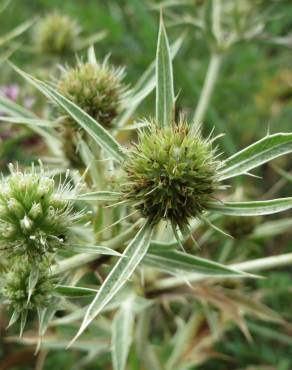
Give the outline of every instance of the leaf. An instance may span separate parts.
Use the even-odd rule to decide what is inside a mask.
[[[68,250],[69,249],[75,252],[79,253],[98,254],[116,256],[122,256],[121,253],[118,252],[114,250],[104,246],[87,245],[77,244],[79,245],[76,244],[68,246]]]
[[[162,16],[161,15],[160,21],[160,25],[158,39],[156,59],[156,118],[158,123],[163,127],[167,127],[172,121],[174,117],[174,104],[175,100],[174,96],[173,77],[172,65],[170,53],[168,40]]]
[[[36,18],[33,19],[28,21],[27,21],[21,24],[11,31],[0,38],[0,47],[1,47],[6,43],[17,37],[23,33],[31,27],[34,22],[35,22]]]
[[[28,281],[28,296],[27,303],[29,302],[34,289],[37,283],[39,276],[39,269],[38,265],[34,264],[31,267],[30,273]]]
[[[23,336],[23,332],[27,321],[28,311],[29,310],[24,310],[21,312],[21,316],[20,329],[19,337],[22,337]]]
[[[20,312],[16,310],[14,310],[9,322],[8,327],[7,325],[7,329],[13,325],[19,318],[20,316]]]
[[[209,203],[208,209],[214,212],[226,215],[235,216],[248,216],[267,215],[276,213],[288,210],[292,208],[292,197],[288,197],[286,198],[281,198],[277,199],[260,201],[244,202],[224,202],[223,204],[219,203]]]
[[[4,96],[0,95],[0,107],[1,111],[4,111],[5,113],[13,116],[37,119],[37,116],[33,113],[14,102],[10,99],[9,99]]]
[[[282,155],[287,154],[292,152],[292,133],[277,133],[279,134],[269,135],[235,154],[226,160],[224,162],[225,168],[221,171],[221,175],[220,179],[224,180],[243,174],[245,174],[252,169],[257,167],[265,163]]]
[[[69,345],[70,346],[84,331],[91,322],[111,300],[127,281],[131,276],[147,252],[150,242],[152,231],[152,227],[149,221],[147,221],[127,247],[124,252],[123,255],[116,264],[111,271],[101,286],[96,296],[90,305],[83,320],[82,324],[78,332]]]
[[[264,223],[257,226],[253,232],[249,237],[253,239],[268,239],[266,238],[271,237],[287,232],[291,232],[292,228],[292,218],[285,218],[283,219],[270,221]]]
[[[133,88],[132,90],[132,94],[127,105],[127,108],[118,121],[117,124],[118,127],[123,127],[133,114],[141,102],[152,92],[155,87],[156,83],[155,68],[155,61],[153,61],[146,70]],[[185,36],[180,36],[170,47],[170,51],[171,59],[173,60],[181,46]]]
[[[63,96],[50,86],[39,80],[31,76],[25,72],[16,67],[17,66],[11,65],[17,73],[18,73],[34,86],[52,101],[62,108],[85,130],[99,146],[106,150],[114,159],[120,162],[125,157],[125,153],[123,149],[120,145],[109,132],[104,129],[100,124],[79,107]]]
[[[132,335],[134,320],[134,311],[133,313],[134,305],[134,301],[133,297],[129,297],[122,305],[122,306],[116,314],[113,321],[112,330],[112,349],[111,351],[114,370],[123,370],[126,368],[126,364],[128,355],[132,340]]]
[[[188,272],[193,272],[209,276],[236,275],[245,276],[249,275],[244,272],[240,271],[210,260],[197,257],[187,253],[183,253],[175,250],[156,250],[152,249],[145,258],[145,262],[155,265],[160,268],[166,270],[173,272],[171,273]]]
[[[40,310],[38,310],[39,320],[39,335],[40,337],[44,336],[45,333],[54,315],[57,310],[57,306],[59,298],[54,297],[51,302],[50,306],[47,307]]]
[[[59,295],[73,298],[80,297],[84,297],[89,296],[96,295],[98,291],[94,289],[82,287],[72,286],[59,285],[55,288],[55,292]]]
[[[121,194],[122,193],[107,191],[97,191],[95,192],[80,194],[72,196],[67,196],[66,199],[71,200],[96,201],[113,201],[120,200]]]
[[[16,117],[6,117],[0,116],[0,121],[17,124],[22,124],[34,126],[45,127],[52,127],[56,125],[54,123],[50,121],[37,118]]]

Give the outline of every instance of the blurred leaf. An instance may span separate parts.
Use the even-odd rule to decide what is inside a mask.
[[[112,348],[111,350],[113,366],[115,370],[124,370],[126,367],[127,359],[130,347],[132,340],[132,335],[134,320],[134,314],[133,310],[134,302],[134,297],[130,296],[122,305],[122,306],[115,315],[113,322],[112,329]]]
[[[73,297],[73,298],[77,297],[81,297],[88,296],[96,295],[98,291],[97,290],[83,287],[71,286],[59,285],[55,288],[55,292],[60,295],[68,297]]]
[[[81,194],[73,195],[69,195],[65,198],[68,199],[73,200],[94,201],[115,201],[120,199],[121,195],[121,193],[108,191],[96,191],[94,192]]]
[[[105,255],[118,256],[122,256],[121,253],[118,252],[114,250],[104,246],[100,246],[81,244],[69,244],[71,245],[67,248],[70,249],[72,251],[80,253],[99,254]]]

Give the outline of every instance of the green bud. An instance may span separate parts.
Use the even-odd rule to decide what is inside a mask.
[[[56,55],[65,54],[69,53],[74,52],[80,31],[80,27],[74,20],[67,16],[54,13],[48,15],[40,20],[36,26],[34,32],[34,41],[36,45],[38,51],[45,54],[52,54]]]
[[[4,179],[1,185],[2,191],[0,194],[0,248],[6,253],[8,257],[12,257],[21,255],[31,260],[40,260],[64,245],[64,240],[69,237],[69,228],[73,222],[74,215],[72,211],[72,205],[69,201],[62,199],[63,190],[60,186],[58,193],[55,189],[54,180],[46,176],[42,173],[36,173],[34,169],[29,173],[23,173],[18,170],[11,167],[11,175]]]
[[[45,265],[41,264],[38,267],[38,279],[29,297],[29,279],[31,271],[31,266],[27,261],[17,260],[9,271],[3,275],[1,294],[4,299],[12,309],[21,312],[24,310],[33,310],[48,307],[50,303],[55,285],[53,280],[49,275],[48,269]]]

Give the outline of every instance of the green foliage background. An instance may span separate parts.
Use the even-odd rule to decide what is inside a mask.
[[[262,137],[269,127],[271,132],[291,130],[292,120],[292,89],[291,48],[273,45],[263,42],[246,42],[235,46],[226,58],[205,120],[207,133],[215,126],[217,132],[228,132],[223,141],[224,151],[231,153]],[[146,0],[74,0],[67,1],[51,0],[14,0],[1,18],[0,30],[3,34],[24,21],[36,15],[43,15],[54,10],[71,15],[78,20],[87,35],[102,29],[107,30],[108,36],[96,46],[97,57],[102,59],[110,52],[113,63],[126,66],[128,84],[136,81],[153,59],[155,54],[158,26],[158,12],[150,9],[149,4]],[[238,329],[231,329],[214,349],[229,357],[210,361],[195,369],[200,370],[255,369],[288,370],[292,368],[292,339],[281,333],[275,325],[270,324],[265,327],[253,321],[248,322],[254,341],[249,343]],[[202,86],[209,59],[209,52],[204,41],[198,38],[191,27],[168,27],[169,39],[172,40],[187,29],[188,36],[174,63],[174,71],[176,91],[179,91],[178,106],[188,110],[194,109]],[[291,304],[291,267],[267,274],[270,279],[250,282],[244,287],[248,291],[254,288],[269,289],[270,293],[265,300],[267,304],[281,314],[288,320],[292,321]],[[260,5],[262,9],[270,7],[271,16],[275,18],[268,26],[267,30],[275,36],[283,36],[292,32],[292,2],[288,0],[276,1],[264,0]],[[27,349],[16,351],[12,344],[6,348],[7,354],[0,350],[0,369],[34,369],[35,359],[31,351]],[[291,234],[282,236],[250,249],[248,253],[249,259],[292,251]],[[78,352],[61,350],[51,352],[46,361],[44,369],[71,369],[80,356]],[[262,170],[265,175],[265,181],[258,181],[254,179],[245,179],[246,192],[253,194],[256,182],[259,196],[269,190],[278,179],[278,175],[267,165]],[[13,56],[13,61],[19,66],[29,71],[38,62],[26,49],[30,44],[30,32],[23,37],[23,46]],[[18,79],[3,67],[0,76],[0,84],[4,85]],[[154,100],[153,93],[143,104],[138,113],[140,115],[151,110]],[[292,170],[291,157],[280,160],[282,169]],[[279,196],[284,196],[291,192],[291,182],[281,188]],[[98,361],[85,369],[104,369],[102,358]],[[132,369],[140,369],[137,359],[131,357]],[[12,363],[14,355],[16,366],[5,367],[5,363]],[[263,364],[268,367],[251,367]],[[40,60],[45,66],[48,61]],[[27,367],[19,363],[28,363]]]

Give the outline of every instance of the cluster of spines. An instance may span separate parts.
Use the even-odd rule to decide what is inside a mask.
[[[199,217],[208,207],[208,203],[213,199],[215,190],[220,188],[218,173],[221,163],[217,158],[216,148],[212,147],[213,139],[203,139],[199,130],[192,132],[183,117],[178,123],[171,123],[167,128],[160,128],[157,122],[147,122],[148,128],[140,133],[138,143],[129,150],[129,154],[124,166],[126,174],[122,187],[123,194],[141,213],[145,217],[151,220],[154,224],[163,219],[169,220],[174,227],[179,226],[182,230],[187,226],[190,218]]]

